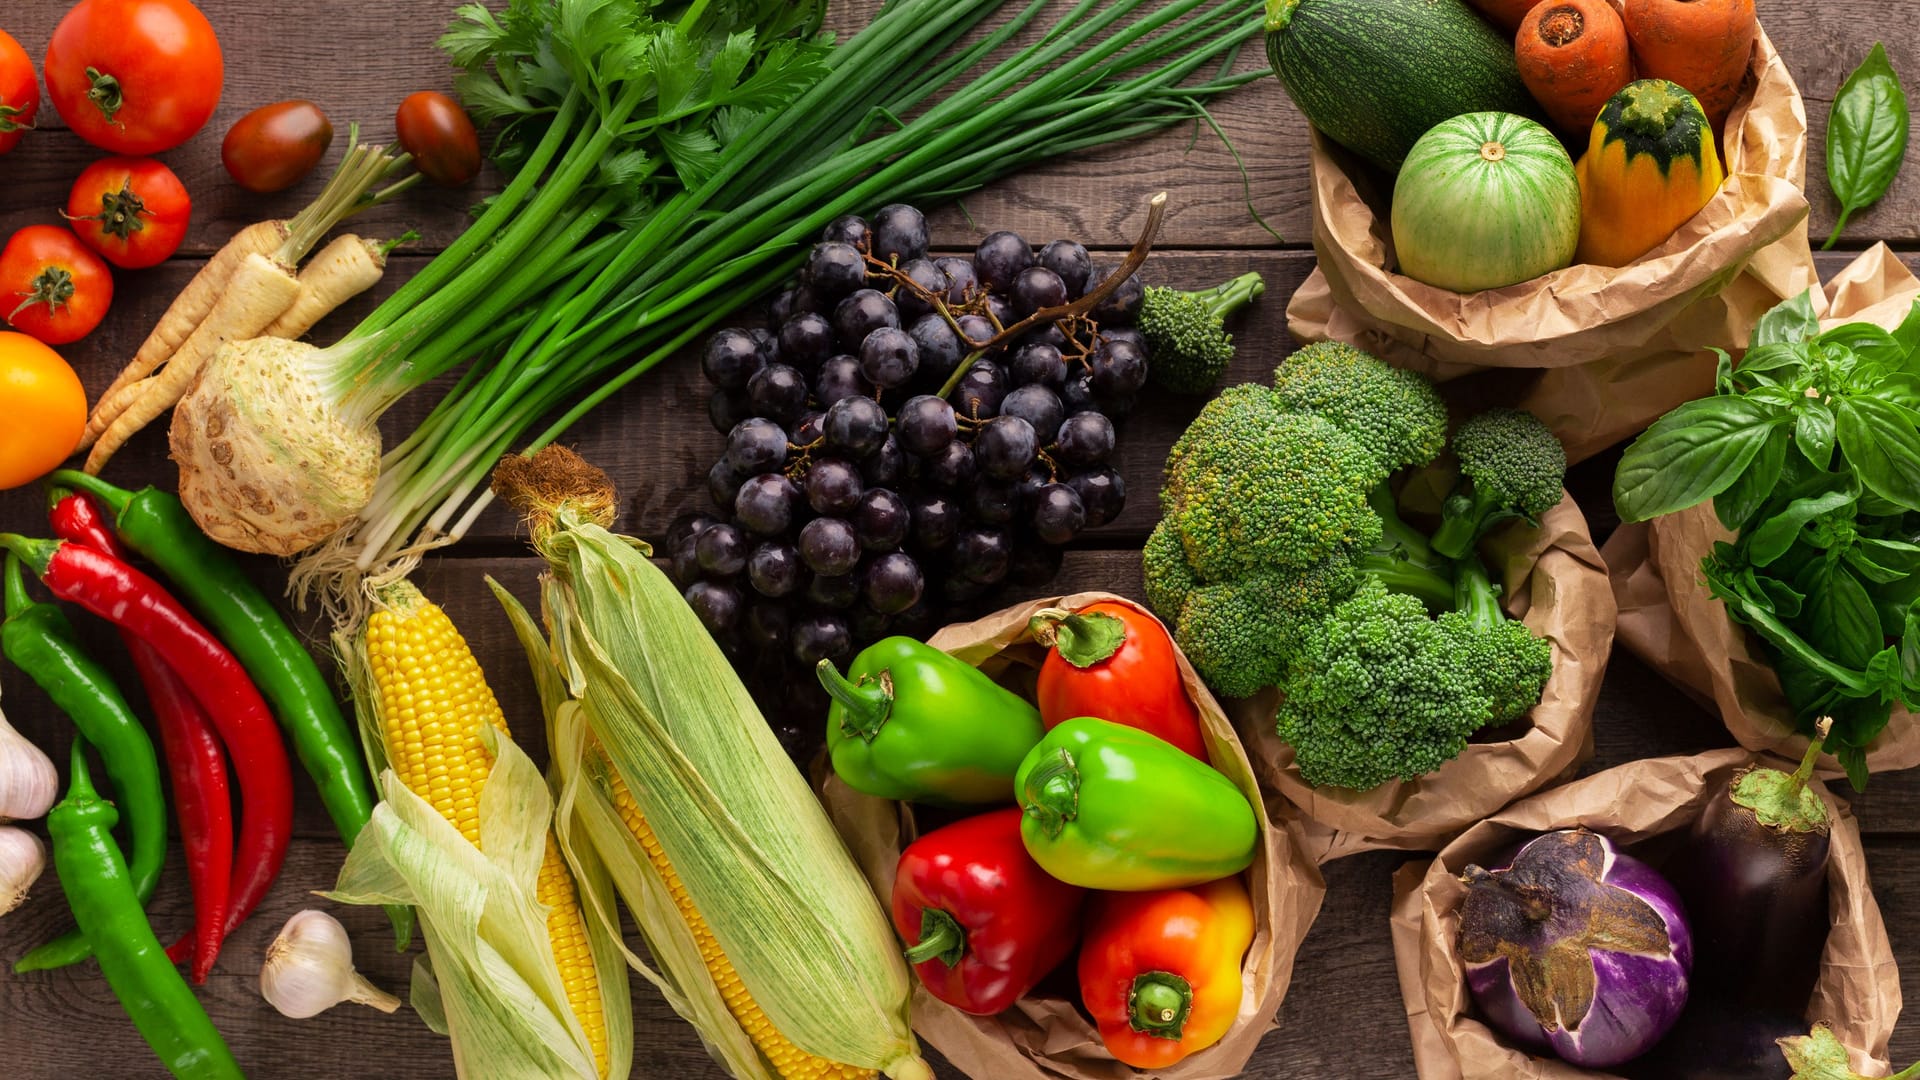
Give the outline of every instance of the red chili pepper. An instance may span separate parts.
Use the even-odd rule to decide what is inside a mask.
[[[267,705],[233,655],[149,576],[111,556],[71,542],[31,539],[0,532],[0,546],[15,552],[57,596],[74,602],[145,640],[180,677],[212,722],[231,755],[241,789],[243,809],[225,931],[229,933],[247,917],[266,894],[286,858],[292,826],[292,778],[287,754]]]
[[[192,980],[203,984],[216,959],[225,934],[233,861],[233,833],[229,780],[223,748],[206,715],[183,682],[151,645],[123,627],[119,632],[152,705],[162,743],[187,862],[195,913],[193,934],[168,951],[177,963],[190,940],[192,947]],[[103,510],[91,496],[55,488],[55,500],[48,516],[55,535],[126,562],[128,557],[109,527]]]
[[[1198,712],[1182,681],[1175,646],[1160,622],[1128,604],[1100,601],[1076,613],[1052,608],[1036,614],[1029,624],[1033,638],[1049,648],[1037,681],[1037,701],[1046,729],[1075,717],[1090,716],[1142,730],[1163,739],[1203,762],[1208,760]]]
[[[1028,855],[1020,834],[1021,809],[1015,807],[971,817],[921,836],[902,853],[891,895],[891,911],[896,930],[910,944],[905,956],[932,995],[968,1013],[988,1015],[1000,1012],[1031,989],[1066,957],[1077,940],[1076,925],[1085,891],[1048,876]]]

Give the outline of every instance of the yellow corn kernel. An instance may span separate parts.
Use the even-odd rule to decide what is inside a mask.
[[[385,594],[389,606],[372,614],[366,628],[366,653],[380,707],[388,762],[405,786],[430,804],[470,842],[479,846],[479,799],[494,762],[480,739],[483,725],[509,733],[502,711],[465,639],[440,607],[427,601],[412,585],[403,582]],[[608,1046],[603,1001],[573,878],[550,832],[536,883],[536,898],[550,909],[546,927],[570,1007],[587,1035],[599,1073],[606,1076]]]
[[[643,848],[686,923],[728,1010],[782,1080],[874,1080],[878,1072],[840,1063],[806,1053],[780,1033],[757,1006],[732,965],[719,946],[701,913],[696,909],[622,778],[608,763],[611,799],[624,824]]]

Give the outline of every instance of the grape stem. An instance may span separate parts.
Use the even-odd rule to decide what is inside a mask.
[[[944,399],[950,395],[977,359],[987,351],[1002,346],[1042,323],[1084,316],[1103,302],[1144,264],[1161,227],[1166,209],[1167,195],[1162,191],[1150,199],[1148,220],[1132,248],[1120,265],[1097,286],[1080,297],[1065,304],[1039,309],[1010,326],[1001,329],[984,344],[961,335],[974,349],[956,368],[937,395]],[[944,307],[941,301],[935,300],[936,304]]]

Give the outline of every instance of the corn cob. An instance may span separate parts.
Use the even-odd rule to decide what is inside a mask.
[[[781,1080],[871,1080],[879,1075],[875,1070],[850,1066],[806,1053],[781,1034],[761,1011],[692,902],[622,778],[608,763],[605,770],[609,799],[624,824],[646,854],[688,926],[705,963],[730,1012]]]
[[[480,736],[485,724],[509,734],[501,709],[467,643],[442,609],[404,580],[381,591],[385,607],[371,615],[366,626],[366,652],[374,690],[378,694],[388,764],[407,787],[430,804],[476,848],[480,844],[479,797],[494,763]],[[536,884],[536,899],[549,908],[546,927],[571,1010],[586,1033],[600,1076],[607,1073],[607,1032],[602,995],[573,878],[550,830]]]

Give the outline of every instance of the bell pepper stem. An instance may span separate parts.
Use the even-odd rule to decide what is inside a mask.
[[[1057,649],[1061,657],[1074,667],[1084,669],[1107,660],[1117,653],[1126,641],[1126,627],[1124,621],[1113,615],[1101,612],[1074,613],[1061,608],[1048,608],[1037,613],[1029,620],[1029,632],[1036,642],[1046,647]]]
[[[914,965],[936,959],[949,968],[956,967],[965,952],[967,940],[966,930],[951,913],[936,907],[923,908],[919,942],[903,951],[907,964]]]
[[[1038,763],[1028,774],[1022,801],[1026,815],[1038,822],[1049,838],[1058,837],[1068,822],[1077,819],[1080,781],[1077,764],[1071,752],[1063,747],[1053,755]]]
[[[864,675],[859,682],[849,681],[839,672],[830,659],[822,659],[816,667],[817,676],[823,688],[843,709],[841,728],[844,735],[871,743],[890,718],[894,700],[894,689],[890,672],[883,671],[871,683]]]
[[[0,547],[15,555],[38,577],[44,577],[52,559],[63,541],[30,538],[11,533],[0,533]]]
[[[95,476],[76,470],[62,469],[52,473],[48,480],[52,485],[82,490],[100,499],[110,507],[117,515],[125,511],[133,493],[106,482]]]
[[[1128,1004],[1130,1024],[1134,1030],[1153,1037],[1174,1040],[1180,1039],[1192,1008],[1193,994],[1190,982],[1180,975],[1163,971],[1150,971],[1136,976],[1131,987]]]

